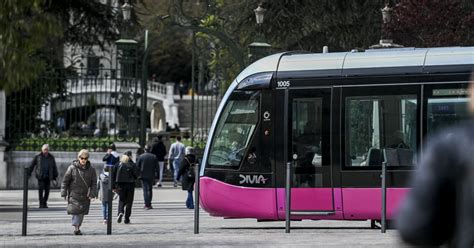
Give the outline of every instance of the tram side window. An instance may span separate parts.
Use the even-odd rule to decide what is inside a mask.
[[[427,111],[427,134],[430,134],[438,130],[448,126],[456,124],[470,117],[467,106],[469,101],[466,89],[434,89],[432,95],[432,96],[428,98]],[[453,96],[453,94],[461,94],[458,96]]]
[[[346,98],[346,166],[381,166],[383,159],[383,150],[385,149],[389,166],[410,166],[414,165],[417,148],[416,138],[417,134],[417,99],[416,95],[382,95],[378,96],[359,96]]]
[[[245,154],[246,149],[250,142],[258,121],[259,98],[257,93],[252,92],[247,94],[243,93],[230,99],[226,106],[219,120],[213,141],[211,146],[209,162],[210,166],[239,166]]]

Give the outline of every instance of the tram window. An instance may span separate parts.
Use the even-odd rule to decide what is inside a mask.
[[[456,124],[464,120],[468,119],[470,115],[468,111],[467,106],[469,100],[466,96],[456,98],[429,98],[427,106],[427,132],[428,134],[432,133],[441,128]]]
[[[222,115],[219,120],[216,130],[215,136],[211,146],[209,164],[211,166],[227,166],[234,167],[239,166],[245,155],[245,153],[258,122],[259,94],[254,92],[247,92],[242,94],[234,95],[228,103],[227,103]]]
[[[364,96],[350,97],[346,98],[346,166],[381,166],[383,159],[383,150],[385,149],[389,166],[410,166],[414,165],[417,148],[416,138],[417,136],[417,99],[416,95],[381,95],[379,96]]]

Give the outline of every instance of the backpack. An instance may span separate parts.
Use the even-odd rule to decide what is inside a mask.
[[[100,174],[105,176],[102,178],[101,178],[100,182],[101,180],[101,184],[106,185],[110,184],[109,183],[109,176],[104,173]]]

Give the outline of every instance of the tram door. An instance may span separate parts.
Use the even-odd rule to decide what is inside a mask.
[[[288,101],[288,153],[288,159],[294,161],[294,166],[292,178],[291,207],[292,212],[329,212],[334,211],[332,178],[331,165],[330,139],[331,97],[331,89],[327,88],[319,89],[289,90]]]

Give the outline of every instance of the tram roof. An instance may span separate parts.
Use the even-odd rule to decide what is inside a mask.
[[[262,72],[277,72],[279,77],[293,76],[308,77],[351,76],[362,75],[406,74],[427,73],[452,72],[468,72],[474,70],[474,47],[442,47],[438,48],[411,48],[377,49],[367,50],[363,52],[310,53],[279,53],[261,59],[250,65],[239,74],[236,81],[239,82],[251,75]]]

